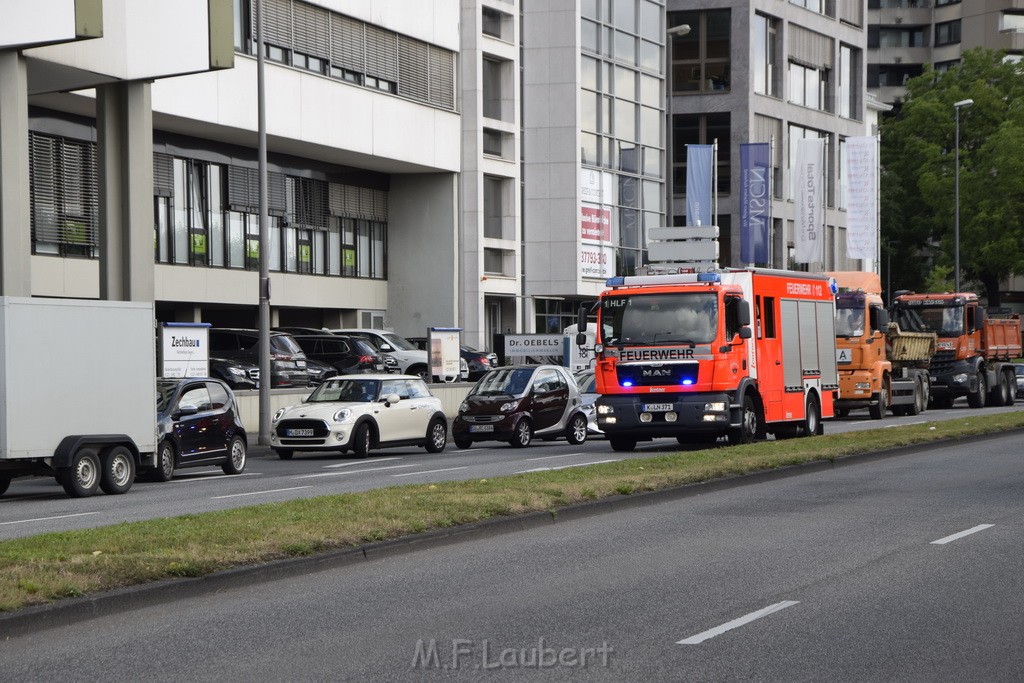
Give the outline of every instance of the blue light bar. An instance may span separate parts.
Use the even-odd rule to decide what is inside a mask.
[[[688,386],[693,384],[693,380],[688,378],[684,379],[682,383],[684,386]]]
[[[699,282],[721,282],[719,273],[699,273],[697,280]]]
[[[611,287],[620,286],[624,285],[624,276],[618,276],[610,278],[606,281],[606,286]]]
[[[627,380],[622,383],[623,388],[624,387],[631,387],[633,386],[633,382],[629,380]]]

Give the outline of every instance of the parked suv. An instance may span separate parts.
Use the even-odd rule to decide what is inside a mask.
[[[303,350],[308,359],[318,360],[332,366],[341,374],[378,373],[387,371],[382,357],[366,339],[327,334],[317,335],[293,335],[295,340]]]
[[[271,331],[270,335],[271,367],[271,387],[306,387],[310,382],[306,367],[306,358],[301,348],[289,334]],[[258,330],[235,328],[210,328],[209,334],[210,355],[259,365],[259,334]]]
[[[430,381],[429,361],[427,352],[417,349],[414,344],[394,333],[381,330],[358,329],[339,329],[329,330],[333,334],[361,338],[370,342],[378,352],[389,355],[398,361],[399,367],[402,374],[416,375],[425,380]]]

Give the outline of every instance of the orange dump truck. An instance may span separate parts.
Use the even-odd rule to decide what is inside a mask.
[[[882,419],[890,408],[897,415],[918,414],[927,408],[930,390],[929,364],[935,349],[936,337],[935,333],[909,332],[890,322],[882,301],[879,275],[870,272],[844,271],[826,273],[834,279],[838,289],[836,297],[836,346],[839,387],[835,402],[836,415],[844,416],[854,409],[868,408],[872,419]]]
[[[917,332],[934,332],[938,337],[936,349],[930,363],[931,404],[938,407],[950,407],[955,398],[965,395],[971,408],[979,408],[988,405],[1011,405],[1016,397],[1016,385],[1012,359],[1021,357],[1021,323],[1018,315],[1002,318],[989,318],[979,303],[977,295],[972,293],[917,294],[905,292],[894,299],[891,317],[902,329]]]

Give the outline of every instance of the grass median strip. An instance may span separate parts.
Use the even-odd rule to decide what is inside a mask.
[[[9,611],[35,604],[174,577],[196,577],[232,567],[359,545],[504,516],[557,509],[571,504],[617,495],[628,495],[776,468],[926,442],[1024,428],[1024,411],[818,437],[684,452],[668,455],[487,479],[411,485],[253,506],[224,511],[129,523],[86,530],[46,534],[0,542],[0,611]]]

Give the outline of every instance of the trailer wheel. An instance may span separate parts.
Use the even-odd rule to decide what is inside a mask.
[[[11,479],[0,479],[0,495],[3,495],[8,489],[11,483]]]
[[[967,397],[969,408],[976,409],[985,407],[987,392],[987,383],[984,371],[977,372],[977,386],[975,392],[968,393]]]
[[[129,449],[123,446],[113,446],[103,451],[100,457],[102,465],[102,471],[100,479],[100,487],[105,493],[113,495],[124,494],[131,488],[135,478],[135,463],[133,455]]]
[[[760,421],[756,406],[753,399],[749,394],[745,394],[743,400],[740,427],[731,429],[727,432],[728,442],[732,445],[748,444],[753,442],[759,429]]]
[[[87,497],[93,495],[99,487],[101,474],[100,460],[95,450],[87,448],[82,448],[77,451],[72,459],[71,467],[60,468],[61,483],[68,496],[75,497]]]

